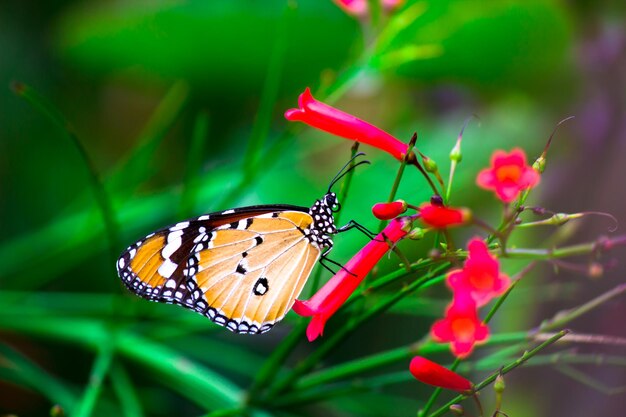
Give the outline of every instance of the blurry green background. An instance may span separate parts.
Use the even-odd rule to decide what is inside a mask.
[[[297,96],[309,85],[315,94],[407,141],[417,130],[419,149],[434,158],[447,174],[447,156],[466,118],[476,115],[464,134],[464,158],[455,182],[453,203],[468,206],[486,216],[499,213],[493,197],[473,185],[475,173],[486,164],[493,149],[521,146],[534,160],[558,121],[573,114],[576,118],[561,127],[549,156],[548,168],[531,202],[558,211],[598,210],[612,212],[623,224],[626,135],[626,32],[622,3],[578,1],[409,1],[394,17],[380,16],[365,25],[344,13],[329,0],[267,1],[106,1],[4,2],[0,5],[0,300],[0,412],[43,416],[55,401],[77,402],[93,368],[93,346],[84,348],[71,333],[84,331],[85,339],[100,343],[92,324],[124,326],[207,367],[245,389],[268,354],[289,331],[292,314],[269,334],[257,337],[236,336],[181,308],[151,304],[127,295],[115,274],[114,257],[126,246],[155,229],[182,218],[243,205],[281,203],[307,206],[324,193],[330,179],[349,157],[351,143],[305,127],[287,123],[282,112],[297,105]],[[504,409],[510,416],[619,415],[625,397],[604,395],[549,369],[527,368],[510,375]],[[508,331],[531,328],[550,315],[617,284],[626,271],[620,265],[597,281],[567,271],[557,276],[548,266],[528,280],[528,287],[509,303],[496,325]],[[365,326],[328,358],[332,364],[419,340],[445,302],[445,292],[433,292],[435,309],[421,311],[417,298]],[[126,357],[105,386],[92,415],[118,415],[115,378],[131,378],[145,415],[200,415],[204,409],[174,388],[176,377],[153,374]],[[295,415],[413,415],[431,391],[414,381],[378,392],[330,401],[314,407],[287,410]],[[373,165],[357,170],[341,219],[355,219],[373,229],[378,226],[369,207],[387,198],[397,167],[395,160],[363,145]],[[105,189],[118,228],[108,235],[90,181],[90,171],[65,130],[10,90],[13,81],[22,81],[48,100],[70,124]],[[614,303],[576,323],[581,331],[624,336],[622,304]],[[415,172],[407,172],[398,195],[415,205],[430,198],[426,184]],[[333,259],[344,262],[367,240],[358,234],[337,236]],[[572,241],[588,240],[606,232],[607,221],[589,220],[572,237]],[[592,367],[589,372],[609,386],[626,385],[623,371]],[[303,341],[292,362],[316,349]],[[337,317],[328,323],[328,335],[342,322]],[[2,366],[7,357],[22,367]],[[379,410],[378,404],[394,404],[394,409]],[[544,290],[559,282],[556,292]]]

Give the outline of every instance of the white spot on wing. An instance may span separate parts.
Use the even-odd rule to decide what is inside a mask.
[[[164,263],[159,267],[158,272],[160,275],[166,278],[170,278],[176,269],[177,269],[178,265],[174,263],[170,260],[166,259]]]
[[[229,210],[224,211],[220,214],[231,214],[235,212],[235,210],[231,209]]]
[[[208,215],[202,215],[197,218],[197,220],[202,221],[207,220],[211,217]]]
[[[119,258],[118,263],[118,265],[119,269],[123,269],[125,265],[125,263],[124,258]]]
[[[172,254],[178,249],[179,249],[182,243],[182,239],[181,239],[183,232],[182,230],[178,230],[168,234],[167,239],[167,245],[163,249],[161,253],[163,258],[167,259],[171,258]]]

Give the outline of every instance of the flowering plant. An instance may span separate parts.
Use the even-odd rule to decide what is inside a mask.
[[[508,242],[517,229],[529,228],[551,223],[546,221],[524,222],[520,214],[528,210],[544,214],[546,209],[528,208],[524,205],[530,191],[539,184],[552,137],[533,165],[528,164],[526,154],[520,147],[510,151],[496,150],[491,157],[491,166],[476,173],[476,185],[492,192],[503,206],[503,214],[498,227],[476,217],[470,209],[448,206],[455,170],[461,159],[462,132],[450,153],[451,167],[447,186],[440,174],[436,163],[416,148],[416,134],[407,145],[384,131],[364,121],[314,99],[308,87],[300,98],[300,109],[290,109],[284,114],[289,121],[299,121],[332,134],[368,145],[387,153],[399,161],[401,165],[395,183],[396,187],[407,164],[416,166],[432,188],[434,195],[430,201],[415,205],[406,201],[411,197],[395,201],[397,188],[393,188],[389,201],[375,204],[371,211],[377,219],[390,222],[384,230],[358,253],[308,301],[297,301],[293,310],[301,316],[314,316],[307,329],[308,340],[312,341],[321,336],[325,324],[357,290],[366,276],[389,249],[397,249],[400,240],[423,240],[428,233],[436,233],[439,246],[435,252],[413,261],[400,253],[407,273],[398,276],[415,276],[410,292],[444,281],[452,292],[452,299],[441,318],[432,323],[429,343],[449,345],[451,352],[457,359],[452,365],[453,369],[470,356],[478,346],[489,342],[491,331],[489,322],[518,282],[542,259],[554,260],[580,253],[576,247],[533,251],[511,247]],[[461,392],[456,401],[475,394],[474,386],[459,374],[417,355],[410,363],[410,372],[417,379],[428,384]],[[545,323],[532,333],[532,339],[545,341],[529,353],[525,353],[517,364],[523,362],[551,344],[574,339],[566,329],[550,333],[575,317],[570,315],[563,321]],[[451,228],[471,228],[483,233],[470,239],[466,250],[458,249]],[[502,261],[513,257],[528,259],[528,265],[512,278],[502,272]],[[497,379],[498,413],[503,386],[501,370],[480,384],[478,389]],[[558,225],[570,219],[580,218],[589,212],[552,216],[562,220],[550,224]],[[624,238],[616,238],[601,246],[605,249],[624,243]],[[592,242],[583,247],[589,254],[599,249],[598,244]],[[492,305],[487,315],[480,314],[480,309]],[[407,210],[416,210],[414,215],[406,215]],[[437,390],[431,398],[430,405],[438,395]],[[508,372],[518,365],[513,364],[506,368]],[[428,407],[418,415],[426,415]],[[422,164],[418,161],[416,153],[421,156]],[[375,284],[363,291],[373,290]],[[389,305],[398,300],[391,298]]]

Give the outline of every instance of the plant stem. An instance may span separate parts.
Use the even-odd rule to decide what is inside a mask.
[[[552,337],[531,350],[526,352],[518,359],[504,367],[500,370],[495,372],[474,387],[476,392],[481,390],[493,382],[499,374],[503,375],[518,367],[547,347],[556,342],[568,333],[568,330],[562,330]],[[431,417],[437,417],[442,415],[449,411],[450,406],[460,402],[472,395],[458,395],[433,413],[428,416]]]

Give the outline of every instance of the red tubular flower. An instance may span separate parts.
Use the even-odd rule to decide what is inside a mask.
[[[407,209],[407,205],[405,201],[401,200],[397,200],[397,201],[389,203],[378,203],[373,206],[372,211],[375,217],[381,220],[389,220],[394,218],[405,212]]]
[[[325,323],[341,306],[356,289],[364,278],[389,249],[389,243],[396,243],[407,234],[406,230],[411,221],[408,217],[393,219],[385,228],[385,229],[364,247],[318,291],[307,301],[296,300],[292,310],[302,316],[313,316],[307,328],[307,337],[309,341],[315,340],[318,336],[322,335]]]
[[[325,104],[314,99],[308,87],[299,97],[299,108],[286,110],[285,117],[291,121],[301,121],[313,127],[338,136],[370,145],[385,151],[401,161],[408,150],[408,146],[386,132],[364,121]]]
[[[460,293],[455,295],[453,302],[449,305],[444,318],[434,323],[431,329],[431,335],[434,340],[438,342],[451,342],[450,346],[454,355],[460,358],[464,358],[470,354],[475,344],[487,340],[489,333],[488,327],[479,320],[477,314],[476,305],[472,298],[465,294]]]
[[[539,183],[540,175],[533,168],[526,163],[526,155],[522,149],[516,148],[507,154],[505,151],[499,150],[494,152],[491,159],[491,167],[483,170],[478,174],[476,182],[480,187],[494,191],[499,199],[506,203],[514,201],[524,189],[533,187]]]
[[[420,356],[415,356],[410,363],[410,372],[417,380],[430,385],[455,391],[462,393],[466,393],[472,391],[472,383],[460,375],[438,364]]]
[[[452,208],[430,203],[422,204],[419,209],[422,222],[423,222],[427,225],[437,229],[441,229],[454,226],[457,226],[465,223],[471,219],[471,213],[468,209],[462,208]]]
[[[500,274],[499,261],[489,253],[487,246],[483,240],[476,238],[471,240],[468,245],[469,255],[464,265],[463,269],[450,272],[447,278],[447,283],[454,293],[462,292],[470,295],[476,303],[478,308],[484,305],[494,298],[501,295],[507,290],[510,285],[510,278],[504,274]]]

